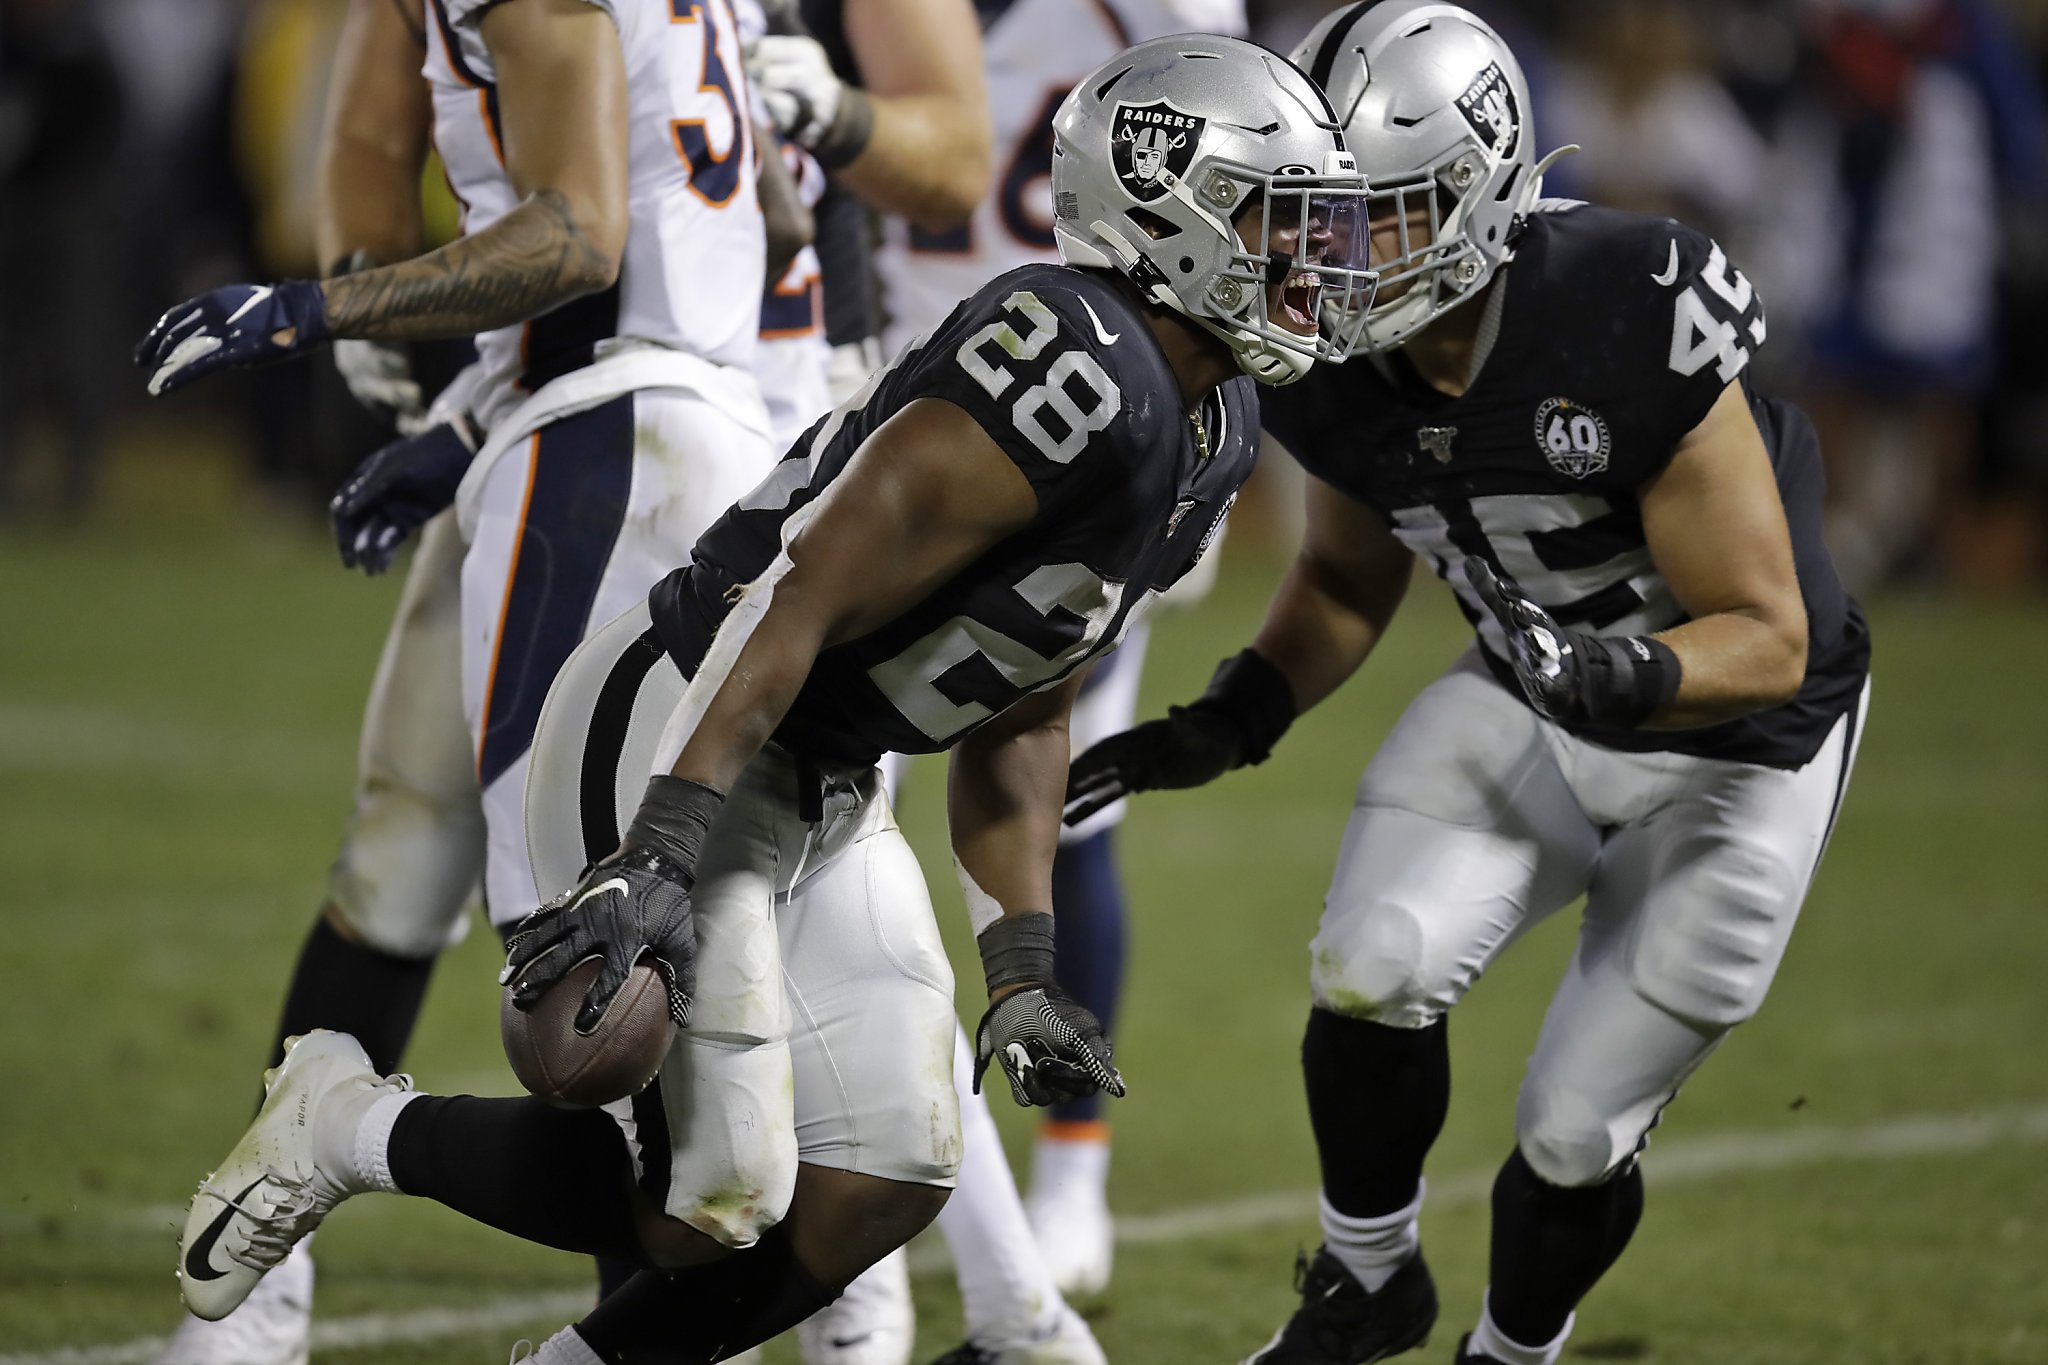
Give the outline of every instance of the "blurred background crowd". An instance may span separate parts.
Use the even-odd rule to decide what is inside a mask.
[[[1798,398],[1816,418],[1831,466],[1831,540],[1848,577],[1866,587],[1897,579],[1985,590],[2048,586],[2048,337],[2032,323],[2048,309],[2048,0],[1470,0],[1515,45],[1533,84],[1539,142],[1583,145],[1551,174],[1548,192],[1681,217],[1716,235],[1765,294],[1771,326],[1760,381]],[[0,0],[0,525],[89,515],[126,451],[203,406],[245,461],[251,496],[310,515],[381,434],[323,361],[238,376],[151,411],[127,349],[162,307],[220,282],[315,275],[308,206],[330,54],[349,0]],[[1251,0],[1255,37],[1285,51],[1330,5],[1313,0]],[[455,216],[431,170],[423,189],[446,237]]]

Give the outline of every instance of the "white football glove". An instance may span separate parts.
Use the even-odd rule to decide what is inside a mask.
[[[813,151],[834,124],[845,89],[822,45],[809,36],[769,35],[760,38],[747,49],[746,68],[778,133]]]
[[[412,375],[409,356],[403,347],[383,342],[357,339],[336,340],[332,348],[337,370],[357,402],[377,413],[390,412],[401,434],[414,435],[424,429],[425,404],[421,388]]]

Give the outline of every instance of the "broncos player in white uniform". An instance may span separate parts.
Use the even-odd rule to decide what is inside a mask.
[[[344,559],[376,571],[410,531],[425,525],[366,711],[355,810],[286,1002],[279,1039],[323,1025],[359,1034],[383,1070],[396,1067],[437,952],[455,937],[480,876],[493,919],[509,924],[537,902],[520,811],[531,737],[549,681],[587,631],[638,598],[774,459],[751,372],[765,254],[736,34],[726,0],[357,0],[340,53],[323,175],[323,254],[385,263],[319,282],[227,286],[169,311],[141,348],[154,391],[165,392],[223,366],[274,360],[332,338],[389,342],[475,334],[480,360],[436,405],[425,430],[376,454],[335,500]],[[278,1365],[305,1356],[312,1266],[302,1255],[245,1312],[216,1327],[187,1320],[167,1359],[217,1365]],[[465,212],[461,239],[417,257],[418,177],[430,134]]]
[[[1802,413],[1750,389],[1747,365],[1768,332],[1754,287],[1714,243],[1682,223],[1539,199],[1527,87],[1509,49],[1468,11],[1423,0],[1379,0],[1328,17],[1295,54],[1330,95],[1373,190],[1373,256],[1383,280],[1365,329],[1373,356],[1266,398],[1264,422],[1310,472],[1306,541],[1251,648],[1223,665],[1202,701],[1085,753],[1074,768],[1075,813],[1132,789],[1195,785],[1268,753],[1293,716],[1338,687],[1381,640],[1418,559],[1452,584],[1477,641],[1412,703],[1364,772],[1311,953],[1314,1003],[1301,1054],[1322,1174],[1322,1248],[1300,1272],[1301,1308],[1251,1360],[1263,1365],[1357,1365],[1416,1347],[1434,1325],[1438,1303],[1418,1238],[1423,1163],[1449,1104],[1446,1015],[1499,953],[1537,921],[1585,897],[1579,943],[1538,1035],[1517,1103],[1514,1145],[1494,1185],[1490,1287],[1457,1359],[1490,1365],[1552,1365],[1583,1296],[1622,1252],[1642,1211],[1641,1153],[1667,1102],[1724,1037],[1762,1004],[1826,842],[1855,756],[1867,695],[1868,636],[1820,541],[1820,452]]]
[[[1086,667],[1196,561],[1257,452],[1252,375],[1283,382],[1347,348],[1316,330],[1318,302],[1360,314],[1371,274],[1327,257],[1332,243],[1362,251],[1362,185],[1323,96],[1286,60],[1236,40],[1187,36],[1139,46],[1087,80],[1060,113],[1055,177],[1067,266],[1027,266],[967,299],[940,330],[826,419],[699,541],[692,560],[577,652],[553,689],[534,749],[529,822],[536,880],[562,893],[511,938],[506,977],[526,1005],[583,960],[603,963],[583,1011],[594,1019],[643,955],[668,977],[680,1031],[655,1083],[605,1112],[558,1110],[538,1100],[424,1096],[377,1076],[351,1038],[321,1031],[297,1042],[271,1079],[264,1111],[195,1200],[182,1254],[189,1303],[211,1317],[227,1311],[341,1199],[375,1190],[421,1194],[533,1241],[636,1258],[648,1268],[538,1350],[535,1363],[723,1359],[803,1319],[937,1212],[961,1154],[951,1084],[952,980],[915,861],[894,826],[873,765],[883,751],[953,751],[949,822],[993,1001],[977,1032],[980,1066],[998,1058],[1019,1100],[1035,1104],[1121,1083],[1097,1023],[1054,984],[1050,875],[1067,761],[1066,718]],[[1122,133],[1171,117],[1190,137],[1156,176],[1135,171]]]
[[[1057,259],[1052,198],[1052,114],[1085,70],[1131,43],[1182,31],[1242,35],[1247,27],[1242,0],[985,0],[978,4],[995,153],[993,184],[968,223],[950,231],[931,231],[899,216],[887,219],[875,262],[889,319],[884,342],[891,355],[938,324],[958,298],[1004,272],[1030,262]],[[1054,1280],[1065,1293],[1100,1293],[1111,1275],[1113,1230],[1106,1197],[1110,1133],[1097,1095],[1052,1108],[1034,1146],[1027,1214]],[[1120,993],[1125,949],[1125,912],[1114,853],[1114,831],[1125,809],[1119,804],[1102,811],[1082,828],[1063,830],[1054,883],[1062,925],[1060,973],[1063,985],[1109,1025]],[[1132,724],[1149,629],[1141,625],[1093,675],[1077,702],[1073,730],[1076,751]],[[1155,127],[1134,132],[1132,150],[1138,164],[1169,148],[1179,130]],[[1174,594],[1178,606],[1198,599],[1209,578],[1207,573]],[[964,1177],[956,1209],[976,1196]]]

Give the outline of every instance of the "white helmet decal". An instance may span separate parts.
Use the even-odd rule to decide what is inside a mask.
[[[1161,100],[1143,105],[1117,104],[1112,127],[1112,157],[1119,178],[1132,197],[1141,201],[1152,201],[1169,192],[1163,172],[1175,179],[1182,178],[1193,159],[1206,120],[1174,108],[1169,101]]]

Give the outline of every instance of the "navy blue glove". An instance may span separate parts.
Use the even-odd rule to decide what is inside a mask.
[[[271,285],[238,284],[221,287],[168,309],[136,347],[135,363],[151,372],[147,387],[152,395],[167,393],[218,369],[269,363],[327,340],[330,334],[321,285],[308,281],[286,281]]]
[[[383,446],[363,461],[330,501],[330,521],[344,566],[375,575],[387,569],[405,538],[452,503],[475,450],[466,422],[459,418]]]

